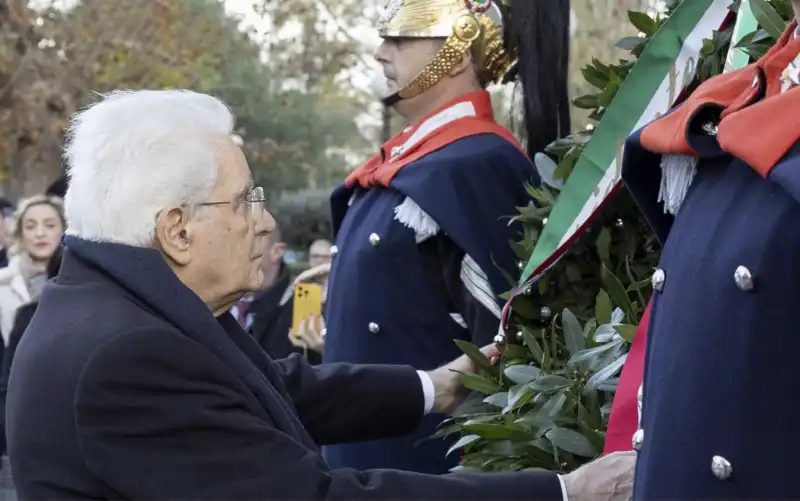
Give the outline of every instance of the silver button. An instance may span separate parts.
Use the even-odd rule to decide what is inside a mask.
[[[331,257],[334,257],[337,253],[338,255],[338,247],[335,245],[333,245],[330,250]]]
[[[644,430],[640,428],[633,434],[632,441],[632,445],[635,451],[640,451],[641,449],[644,438]]]
[[[707,122],[709,123],[705,123],[702,127],[703,131],[712,136],[716,136],[718,132],[718,126],[716,123],[712,122]]]
[[[663,288],[666,278],[665,272],[661,269],[657,269],[654,273],[652,277],[652,286],[654,290],[659,292],[663,290]]]
[[[734,275],[734,279],[737,285],[741,290],[746,291],[751,291],[754,287],[754,282],[752,274],[749,269],[744,266],[738,266],[735,271]]]
[[[506,341],[506,337],[504,334],[500,333],[494,337],[494,343],[498,345],[504,344]]]
[[[368,326],[369,331],[374,334],[378,334],[380,330],[380,326],[376,323],[372,322],[370,322]]]
[[[372,233],[369,237],[369,241],[372,246],[378,246],[380,242],[380,237],[377,233]]]
[[[542,223],[543,226],[546,226],[548,223],[549,219],[547,218],[543,218]]]
[[[325,338],[327,334],[327,330],[328,329],[324,328],[320,331],[320,337]]]
[[[722,480],[726,480],[731,476],[732,472],[732,465],[728,460],[721,456],[715,455],[712,459],[711,468],[713,473],[718,479]]]

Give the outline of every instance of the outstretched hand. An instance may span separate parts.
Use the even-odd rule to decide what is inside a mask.
[[[637,454],[634,450],[609,454],[593,461],[562,477],[566,491],[566,498],[570,501],[628,501],[632,499]]]
[[[449,414],[454,411],[465,398],[470,391],[461,384],[460,373],[475,373],[478,369],[473,361],[466,354],[443,366],[428,373],[433,383],[435,390],[435,399],[432,412]],[[488,359],[494,361],[500,354],[495,344],[489,344],[480,350]]]

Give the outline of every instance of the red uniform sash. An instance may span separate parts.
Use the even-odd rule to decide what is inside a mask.
[[[420,120],[416,125],[409,127],[382,145],[380,153],[349,174],[344,182],[346,186],[351,187],[358,184],[365,188],[376,186],[387,186],[401,168],[460,139],[480,134],[492,133],[502,137],[524,152],[512,134],[494,121],[491,99],[487,91],[477,91],[461,97]]]
[[[638,415],[637,398],[638,390],[642,382],[647,339],[647,332],[650,316],[651,303],[649,303],[642,317],[623,369],[617,391],[614,398],[606,437],[604,454],[620,451],[627,451],[632,450],[632,437],[638,427]]]

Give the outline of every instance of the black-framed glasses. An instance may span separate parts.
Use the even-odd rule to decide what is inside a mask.
[[[243,200],[228,201],[208,202],[198,203],[197,206],[214,206],[232,204],[244,203],[248,205],[248,214],[251,218],[258,219],[263,217],[265,209],[265,194],[262,187],[254,187],[248,191]]]

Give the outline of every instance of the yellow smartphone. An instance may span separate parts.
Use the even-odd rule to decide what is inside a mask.
[[[320,317],[322,314],[322,308],[323,290],[321,285],[309,283],[300,283],[295,288],[294,292],[293,315],[292,327],[291,332],[294,337],[302,321],[310,317]]]

